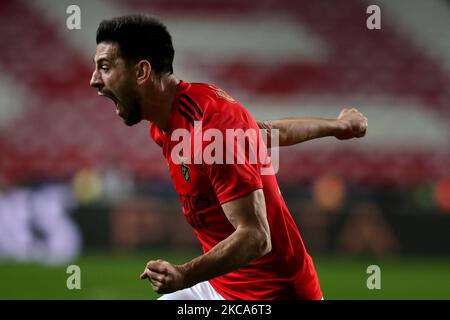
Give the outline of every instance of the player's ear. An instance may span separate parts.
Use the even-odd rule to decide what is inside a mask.
[[[152,70],[151,65],[147,60],[142,60],[137,63],[135,67],[136,79],[138,85],[145,83],[149,78]]]

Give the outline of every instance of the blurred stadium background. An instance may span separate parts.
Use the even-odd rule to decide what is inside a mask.
[[[201,252],[192,231],[184,220],[160,150],[150,139],[146,123],[128,129],[116,117],[112,103],[97,96],[89,84],[95,47],[95,31],[101,19],[128,13],[144,12],[158,16],[166,23],[174,39],[176,76],[194,82],[211,82],[226,90],[239,100],[260,120],[298,115],[336,118],[342,107],[353,105],[369,117],[369,132],[364,139],[345,141],[328,138],[281,150],[279,178],[281,190],[318,270],[325,297],[329,299],[450,299],[450,1],[264,0],[256,2],[241,0],[174,0],[54,1],[50,0],[4,1],[0,2],[0,36],[4,44],[0,52],[0,299],[152,299],[158,296],[138,277],[148,259],[162,258],[181,263]],[[67,290],[66,266],[77,263],[81,268],[81,290]],[[381,7],[381,30],[368,30],[366,7],[375,3]],[[373,263],[381,267],[381,290],[368,290],[366,268]],[[81,30],[68,30],[66,8],[74,3],[81,8]]]

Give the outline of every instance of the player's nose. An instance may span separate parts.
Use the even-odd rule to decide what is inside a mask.
[[[102,82],[98,72],[95,70],[92,75],[92,76],[90,80],[90,86],[98,89],[98,88],[102,86]]]

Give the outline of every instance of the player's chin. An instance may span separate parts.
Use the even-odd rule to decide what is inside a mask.
[[[126,108],[122,108],[118,115],[123,119],[124,123],[128,126],[132,126],[139,123],[142,119],[141,113],[140,110],[141,109],[136,106],[132,106],[134,107]]]
[[[126,126],[132,126],[138,124],[141,120],[141,118],[139,117],[131,117],[121,116]]]

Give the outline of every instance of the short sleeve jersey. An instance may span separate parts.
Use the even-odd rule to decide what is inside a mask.
[[[163,131],[153,124],[150,125],[150,133],[155,142],[161,147],[168,164],[171,178],[181,201],[183,213],[186,220],[192,227],[205,253],[236,230],[224,214],[221,205],[244,196],[261,188],[264,194],[272,244],[272,251],[256,261],[227,274],[210,280],[210,284],[226,299],[264,300],[271,299],[322,299],[322,294],[313,262],[306,250],[298,229],[282,197],[274,174],[261,174],[263,167],[269,166],[265,144],[261,143],[261,135],[256,121],[247,110],[224,91],[212,85],[203,83],[189,83],[180,81],[174,100],[167,128]]]

